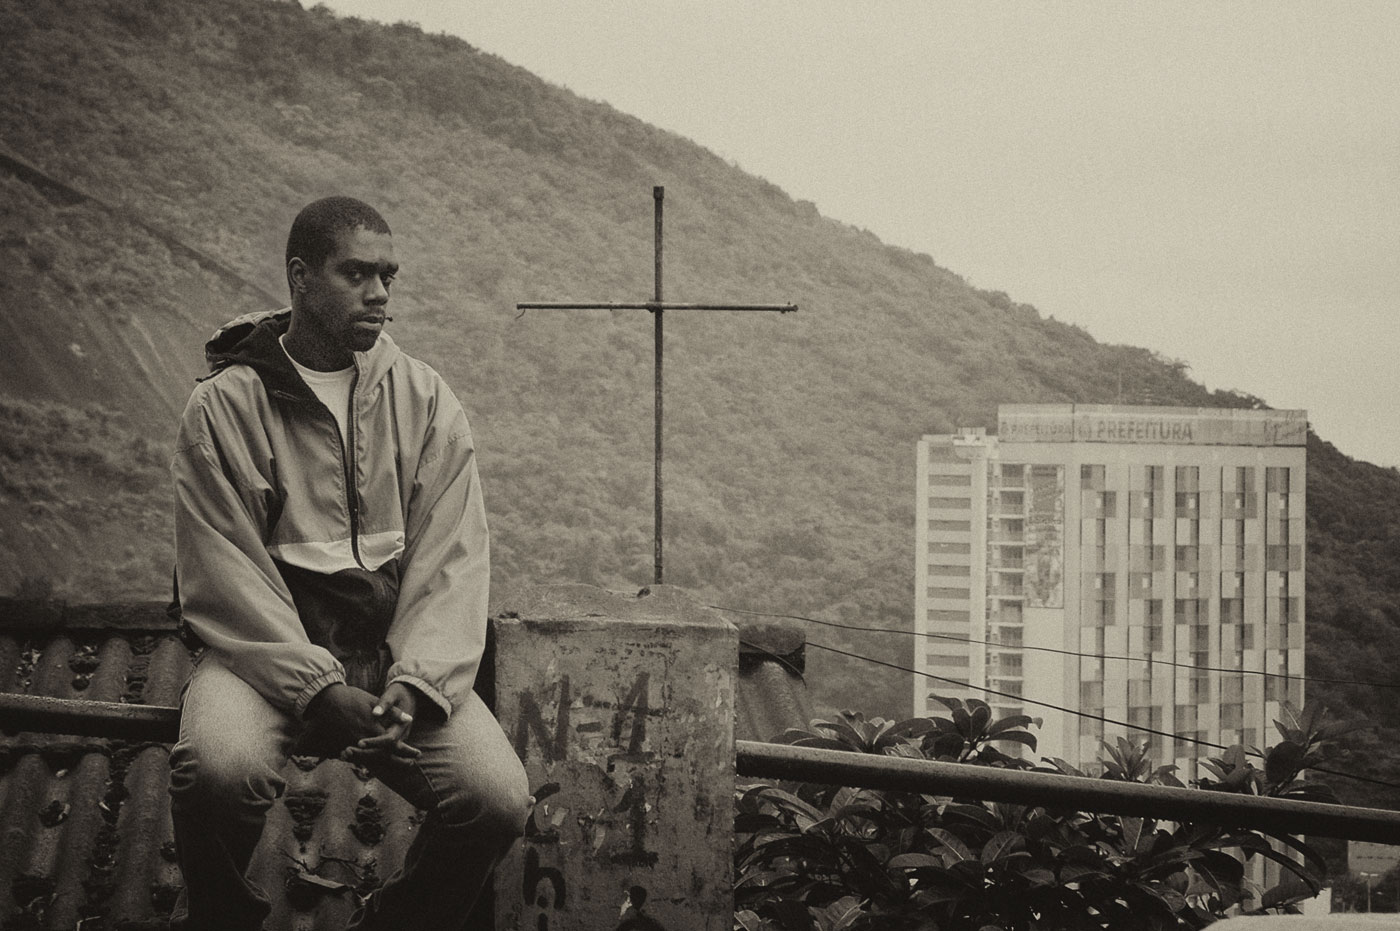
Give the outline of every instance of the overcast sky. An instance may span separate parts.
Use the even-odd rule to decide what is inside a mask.
[[[868,229],[885,241],[925,253],[979,287],[1000,290],[1110,342],[1144,346],[1185,362],[1211,388],[1239,388],[1282,408],[1306,408],[1317,432],[1353,457],[1400,466],[1400,321],[1400,3],[968,3],[799,0],[588,0],[327,0],[339,12],[447,32],[580,94],[692,139],[835,218]]]

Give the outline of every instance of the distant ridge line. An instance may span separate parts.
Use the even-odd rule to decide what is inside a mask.
[[[5,150],[0,147],[0,170],[33,187],[50,202],[60,206],[93,205],[139,228],[162,242],[173,251],[190,259],[235,287],[264,299],[274,308],[285,306],[286,300],[269,292],[245,278],[237,271],[220,260],[188,244],[176,236],[153,225],[126,209],[115,206],[99,198],[80,190]]]

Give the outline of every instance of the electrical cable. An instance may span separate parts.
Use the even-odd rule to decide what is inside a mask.
[[[1105,723],[1214,749],[1225,750],[1231,749],[1226,746],[1109,718],[981,686],[971,684],[893,663],[854,653],[808,640],[808,645],[842,655],[905,672],[948,683],[960,688],[971,688],[985,693],[1013,699],[1022,704],[1031,704],[1063,712],[1078,717],[1087,718]],[[1400,789],[1400,783],[1377,779],[1317,766],[1309,766],[1309,772],[1322,773],[1394,789]]]
[[[1393,689],[1400,689],[1400,683],[1379,682],[1316,676],[1308,676],[1279,672],[1211,666],[1198,666],[1193,664],[1114,654],[1096,654],[1041,646],[996,644],[990,641],[951,635],[891,628],[865,627],[798,615],[754,611],[714,605],[707,606],[717,610],[746,615],[797,620],[830,627],[867,633],[884,633],[944,640],[968,644],[984,645],[1007,650],[1030,650],[1093,659],[1135,662],[1201,671],[1208,671],[1246,675],[1256,675],[1309,682]]]
[[[1185,741],[1219,750],[1229,750],[1227,746],[1193,738],[1181,737],[1171,733],[1102,716],[978,685],[968,683],[855,653],[808,640],[807,645],[832,652],[949,684],[959,688],[969,688],[989,694],[1011,699],[1022,704],[1030,704],[1109,724],[1122,726],[1156,735]]]

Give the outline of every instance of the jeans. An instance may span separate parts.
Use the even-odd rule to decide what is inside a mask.
[[[172,919],[172,927],[196,931],[258,931],[271,908],[267,896],[244,876],[260,837],[268,810],[286,787],[280,771],[305,726],[268,702],[208,653],[196,667],[183,695],[180,738],[170,756],[172,809],[177,855],[187,890]],[[444,723],[423,716],[412,728],[407,741],[422,752],[413,762],[372,767],[375,777],[427,814],[399,869],[357,914],[350,927],[364,931],[406,927],[426,931],[459,931],[496,864],[523,832],[530,801],[524,769],[497,721],[473,692]]]

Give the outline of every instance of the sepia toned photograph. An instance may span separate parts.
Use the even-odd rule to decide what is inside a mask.
[[[1345,931],[1400,923],[1400,323],[1400,8],[1381,2],[1058,4],[691,0],[0,0],[0,252],[9,282],[0,349],[0,923],[2,931],[1159,931]]]

